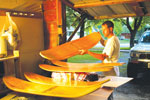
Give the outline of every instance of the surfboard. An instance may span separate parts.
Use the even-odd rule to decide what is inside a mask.
[[[41,84],[30,82],[17,78],[16,78],[12,76],[6,76],[2,78],[4,79],[3,80],[6,86],[10,89],[14,91],[19,92],[31,94],[40,95],[47,96],[58,97],[71,98],[75,98],[83,96],[88,94],[96,90],[102,86],[101,84],[96,85],[92,85],[88,87],[73,87],[59,86],[49,85]]]
[[[93,66],[89,67],[85,66],[81,67],[83,66],[78,67],[80,66],[76,66],[72,67],[74,66],[64,67],[56,66],[44,64],[39,64],[39,67],[44,70],[48,71],[61,72],[98,72],[105,71],[109,71],[113,68],[115,67],[111,66],[106,67],[100,66]]]
[[[100,81],[89,82],[83,81],[77,81],[71,80],[67,81],[61,80],[55,80],[51,78],[40,75],[32,72],[25,72],[24,75],[28,81],[29,80],[31,82],[42,84],[58,86],[62,86],[75,87],[88,87],[96,85],[100,85],[110,80],[111,79],[107,79]]]
[[[95,45],[100,41],[100,34],[99,32],[96,32],[92,33],[86,36],[79,39],[74,40],[63,44],[53,48],[46,50],[40,52],[40,54],[43,58],[51,60],[63,60],[76,55],[82,53],[82,51],[87,50],[91,48]]]
[[[102,68],[100,67],[104,68],[102,67],[109,68],[113,66],[121,66],[126,63],[121,62],[119,63],[73,63],[60,61],[56,60],[52,60],[51,62],[56,65],[64,67],[75,68],[82,68],[80,69],[88,67],[87,68],[87,69],[90,68],[92,69],[92,67],[95,68]]]

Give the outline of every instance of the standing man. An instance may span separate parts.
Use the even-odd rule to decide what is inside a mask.
[[[101,43],[104,47],[103,54],[105,54],[109,57],[103,56],[104,58],[103,63],[116,63],[118,60],[120,53],[120,44],[119,40],[115,34],[113,33],[114,25],[111,21],[105,21],[102,25],[102,30],[103,34],[107,39],[108,40],[104,40],[101,36],[101,40],[100,41]],[[112,68],[112,70],[108,72],[104,72],[104,75],[107,76],[119,76],[119,68],[116,66],[115,65],[113,70]]]
[[[102,56],[104,60],[102,61],[105,63],[116,63],[118,60],[120,53],[120,44],[119,40],[115,34],[113,33],[114,25],[111,21],[106,21],[102,24],[102,28],[103,34],[106,38],[107,36],[107,40],[105,40],[101,37],[100,43],[101,41],[101,43],[104,47],[103,54],[105,54],[108,56]],[[102,73],[106,76],[119,76],[120,72],[119,74],[119,68],[116,66],[113,67],[115,68],[108,72],[104,72]],[[108,100],[113,100],[113,92],[108,98]]]
[[[103,53],[101,54],[99,54],[99,59],[103,61],[103,63],[116,63],[118,60],[120,53],[120,43],[118,37],[113,33],[114,25],[111,21],[105,21],[102,25],[102,30],[103,34],[107,39],[108,40],[104,40],[101,35],[100,43],[101,41],[101,43],[104,47]],[[106,76],[119,76],[119,68],[116,66],[115,65],[113,70],[112,68],[112,70],[107,72],[104,72],[102,73]],[[87,53],[91,55],[93,54],[87,51],[89,50],[80,50],[81,53],[80,54],[82,55]]]
[[[111,21],[106,21],[102,24],[102,28],[103,34],[107,39],[108,40],[104,40],[101,35],[100,43],[101,41],[101,43],[104,47],[103,53],[100,56],[99,54],[99,59],[103,61],[103,63],[116,63],[118,60],[120,53],[120,44],[119,40],[115,34],[113,33],[114,25]],[[106,76],[119,76],[119,68],[117,66],[113,66],[115,67],[110,71],[106,72],[104,72],[102,73]],[[90,53],[86,50],[80,50],[81,54],[80,52],[81,55],[88,53],[88,54]],[[108,98],[108,100],[113,100],[113,95],[111,94]],[[91,51],[90,54],[92,54]]]

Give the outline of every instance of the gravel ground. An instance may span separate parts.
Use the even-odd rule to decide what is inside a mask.
[[[118,62],[124,62],[125,64],[124,65],[119,67],[120,71],[120,76],[125,77],[127,76],[127,65],[129,56],[129,52],[127,51],[122,51],[124,52],[120,52],[120,56]]]
[[[115,100],[150,100],[150,77],[149,79],[150,73],[146,73],[144,74],[139,78],[138,79],[134,79],[131,81],[117,88],[116,89],[113,93],[114,99]],[[121,52],[121,56],[120,57],[119,62],[125,62],[126,64],[122,67],[120,67],[121,75],[121,76],[125,77],[127,76],[126,71],[127,64],[129,55],[129,53],[125,52]]]

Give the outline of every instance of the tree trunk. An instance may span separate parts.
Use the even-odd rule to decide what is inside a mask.
[[[134,39],[136,35],[136,33],[138,29],[141,24],[142,20],[143,17],[139,17],[138,19],[138,17],[134,18],[134,25],[133,30],[131,27],[129,23],[129,18],[127,17],[126,21],[127,25],[126,23],[128,29],[129,29],[131,35],[130,40],[130,47],[131,49],[134,45]]]
[[[130,47],[131,49],[134,45],[134,41],[136,33],[136,31],[132,31],[131,33],[130,42]]]

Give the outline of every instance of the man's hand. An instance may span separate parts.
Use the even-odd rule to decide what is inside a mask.
[[[108,57],[108,56],[105,52],[103,55],[104,59]]]
[[[79,49],[79,54],[82,55],[87,54],[88,50],[81,49],[80,51]]]

